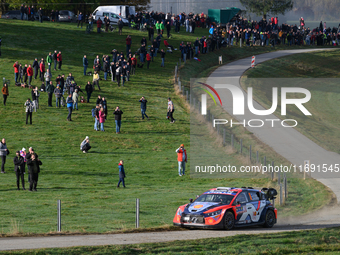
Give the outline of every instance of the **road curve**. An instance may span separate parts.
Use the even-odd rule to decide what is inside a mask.
[[[325,208],[315,213],[304,216],[288,218],[278,218],[278,224],[271,229],[255,228],[239,228],[232,231],[200,230],[177,231],[142,233],[114,234],[88,235],[36,237],[22,237],[0,238],[0,250],[10,250],[67,247],[81,246],[113,245],[164,242],[179,240],[187,240],[216,237],[225,237],[243,234],[257,234],[304,230],[340,226],[340,211],[338,205]],[[306,159],[312,159],[312,163],[325,162],[323,161],[340,163],[339,155],[325,150],[299,133],[294,129],[254,129],[247,128],[276,151],[294,164],[301,164]],[[250,67],[250,58],[245,58],[220,67],[208,78],[207,83],[213,86],[216,78],[223,78],[225,83],[240,86],[239,81],[240,76]],[[313,51],[316,49],[310,49],[306,50],[294,50],[273,52],[256,56],[256,63],[260,63],[264,61],[293,54]],[[314,174],[313,177],[326,185],[340,198],[340,185],[338,185],[338,179],[331,175],[320,175]],[[232,102],[230,94],[219,91],[225,104],[223,104],[225,110],[232,114]],[[249,119],[254,117],[251,113],[247,112],[244,118]],[[260,105],[254,102],[255,109],[263,109]],[[274,116],[267,116],[267,118],[277,118]]]

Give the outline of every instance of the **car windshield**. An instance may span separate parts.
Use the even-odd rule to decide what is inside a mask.
[[[60,10],[59,15],[69,15],[69,12],[67,11],[61,11]]]
[[[225,204],[230,204],[234,197],[234,195],[220,194],[203,194],[194,201],[197,202],[215,202]]]

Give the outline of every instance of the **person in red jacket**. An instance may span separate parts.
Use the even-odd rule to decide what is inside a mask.
[[[59,53],[57,55],[58,69],[59,70],[61,70],[62,62],[62,55],[60,50]]]
[[[149,53],[149,51],[146,55],[147,67],[148,70],[149,68],[149,66],[151,61],[151,57]]]
[[[133,55],[133,57],[131,59],[131,74],[134,75],[135,73],[136,68],[137,64],[137,60],[135,55]]]
[[[100,33],[101,31],[101,27],[103,22],[102,21],[100,18],[98,18],[97,23],[97,33]]]
[[[31,85],[31,83],[33,75],[33,69],[29,63],[29,65],[27,69],[28,83],[28,85]]]
[[[17,61],[16,61],[13,66],[14,68],[15,79],[15,83],[17,83],[19,75],[19,65]]]
[[[40,62],[39,69],[40,67],[40,78],[42,82],[44,82],[44,78],[45,68],[44,59],[42,58]]]
[[[185,149],[184,148],[184,144],[181,144],[179,148],[176,150],[178,163],[178,170],[179,176],[185,175],[185,164],[187,161],[187,154]],[[182,173],[181,171],[182,168]]]

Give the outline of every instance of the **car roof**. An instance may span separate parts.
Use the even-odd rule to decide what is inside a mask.
[[[240,188],[234,187],[219,187],[208,190],[202,194],[224,194],[235,195],[243,191],[250,191],[261,192],[260,190],[252,188],[253,187],[244,187]]]

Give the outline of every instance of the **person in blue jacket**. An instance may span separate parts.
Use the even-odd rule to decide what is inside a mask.
[[[119,181],[117,187],[118,189],[121,182],[122,182],[124,189],[125,187],[125,181],[124,183],[125,173],[123,163],[124,163],[123,160],[120,160],[120,163],[118,164],[119,172]]]
[[[67,119],[68,121],[72,121],[71,118],[72,113],[73,105],[74,102],[72,98],[72,94],[69,94],[66,101],[68,110],[69,112]]]

